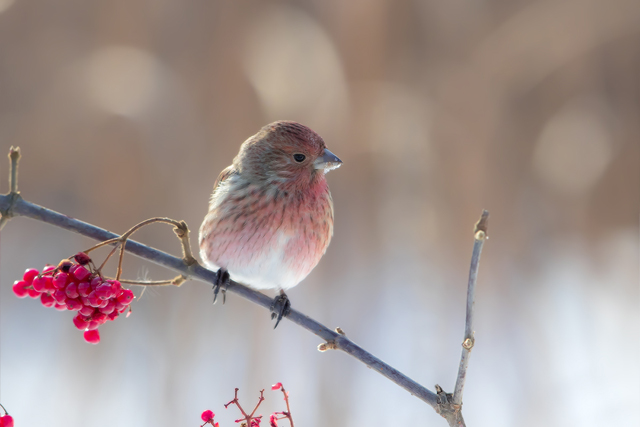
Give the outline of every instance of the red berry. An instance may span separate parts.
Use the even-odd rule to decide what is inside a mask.
[[[73,275],[80,281],[84,280],[90,276],[91,275],[90,271],[81,265],[80,265],[76,267],[77,268],[73,271]]]
[[[87,296],[89,304],[91,307],[98,307],[100,304],[101,300],[96,296],[95,291],[93,291]]]
[[[278,427],[276,414],[275,413],[270,416],[270,427]]]
[[[32,285],[33,289],[39,292],[41,292],[45,291],[46,287],[46,282],[44,277],[36,277],[32,279]]]
[[[201,414],[201,418],[205,423],[211,421],[212,421],[215,415],[211,410],[206,410]]]
[[[90,283],[92,290],[95,290],[97,286],[104,282],[103,281],[101,277],[96,275],[96,276],[91,279]]]
[[[86,253],[80,252],[74,256],[75,261],[79,264],[81,265],[85,265],[92,261],[91,260],[91,259]]]
[[[105,282],[96,287],[95,292],[98,297],[103,300],[108,299],[112,297],[113,292],[111,284]]]
[[[53,280],[53,284],[55,288],[60,289],[64,289],[68,281],[69,276],[68,274],[63,272],[59,272],[54,276]]]
[[[39,275],[39,271],[35,269],[27,269],[23,275],[23,280],[30,285],[35,277]]]
[[[13,419],[10,415],[6,414],[5,416],[0,417],[0,427],[14,427],[14,423]]]
[[[116,280],[110,280],[109,283],[111,284],[113,292],[115,296],[119,295],[121,290],[122,290],[122,287],[120,282]]]
[[[24,298],[28,295],[28,291],[26,282],[22,281],[15,281],[13,287],[13,291],[18,298]]]
[[[95,308],[88,306],[85,304],[78,312],[84,316],[91,316],[95,312]]]
[[[44,293],[42,294],[41,295],[41,303],[46,307],[51,307],[55,304],[55,300],[54,297],[49,294]]]
[[[60,304],[63,304],[67,298],[66,293],[64,290],[60,289],[57,289],[53,294],[54,299]]]
[[[94,321],[98,323],[100,325],[106,323],[107,319],[107,315],[103,313],[99,312],[96,312],[92,317],[92,321]]]
[[[107,314],[107,315],[113,312],[114,312],[116,303],[112,300],[105,300],[106,304],[104,307],[100,307],[99,311],[102,313]]]
[[[113,312],[107,315],[108,320],[112,321],[116,319],[118,317],[119,313],[115,310]]]
[[[93,344],[97,344],[100,342],[100,338],[99,331],[97,330],[88,330],[84,332],[84,339],[89,343]]]
[[[83,306],[83,305],[79,300],[70,298],[65,299],[65,304],[68,310],[73,311],[79,311]]]
[[[76,328],[81,330],[85,330],[89,324],[89,321],[86,320],[85,317],[80,314],[78,314],[73,318],[73,322]]]
[[[43,268],[42,272],[43,274],[50,271],[55,270],[56,267],[52,265],[47,265]]]
[[[41,292],[36,291],[33,289],[27,289],[27,292],[29,296],[30,297],[36,299],[34,298],[39,298],[41,294]]]
[[[279,382],[273,385],[272,386],[272,390],[277,390],[281,388],[282,388],[282,384],[283,383]]]
[[[54,308],[57,310],[62,311],[66,311],[67,309],[67,308],[66,304],[63,304],[55,303]]]
[[[76,282],[71,282],[66,286],[65,291],[68,297],[71,298],[79,298],[78,285]]]
[[[86,329],[89,330],[95,330],[101,325],[97,322],[92,320],[89,323],[89,324]]]
[[[42,276],[45,282],[45,292],[49,293],[49,294],[53,293],[56,289],[53,284],[53,278],[50,276]]]
[[[121,303],[126,305],[130,304],[133,299],[134,299],[134,295],[132,291],[128,289],[124,289],[122,294],[117,297],[117,301]]]
[[[77,288],[79,295],[83,297],[87,297],[90,293],[92,291],[90,283],[86,281],[81,281],[77,286]]]

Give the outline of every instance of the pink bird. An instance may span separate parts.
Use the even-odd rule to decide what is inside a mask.
[[[214,291],[214,303],[220,288],[224,284],[223,295],[230,278],[258,290],[275,288],[281,292],[272,305],[272,319],[277,317],[275,327],[289,311],[290,303],[284,291],[296,285],[306,277],[318,263],[329,245],[333,232],[333,204],[325,174],[341,165],[342,161],[327,149],[322,138],[306,126],[290,121],[278,121],[265,126],[242,144],[233,164],[222,171],[214,185],[208,213],[201,226],[199,240],[201,257],[210,269],[218,270]]]

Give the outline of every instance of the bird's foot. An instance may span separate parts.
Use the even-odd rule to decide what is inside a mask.
[[[226,301],[226,291],[229,284],[230,277],[229,273],[226,269],[220,268],[216,273],[216,277],[213,286],[213,290],[214,294],[213,299],[213,304],[216,304],[218,294],[221,289],[222,291],[223,305]]]
[[[272,320],[277,318],[274,328],[274,330],[282,319],[290,314],[290,310],[291,304],[289,299],[285,293],[281,291],[279,296],[274,299],[272,304],[270,308],[271,312],[271,318]]]

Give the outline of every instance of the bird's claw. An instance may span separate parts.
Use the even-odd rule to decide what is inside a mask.
[[[272,304],[270,308],[271,312],[271,318],[272,320],[277,318],[274,328],[275,329],[283,318],[289,315],[290,313],[291,304],[289,299],[286,294],[283,292],[274,299]]]
[[[228,272],[226,269],[220,268],[216,273],[215,283],[213,285],[213,290],[214,294],[213,299],[213,304],[215,304],[217,300],[218,293],[222,288],[223,305],[226,301],[226,291],[229,284],[230,277]]]

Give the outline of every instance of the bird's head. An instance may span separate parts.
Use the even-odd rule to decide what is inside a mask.
[[[243,143],[239,153],[234,162],[242,174],[257,180],[287,186],[303,187],[312,183],[314,179],[323,178],[325,173],[340,166],[342,161],[327,149],[322,138],[312,130],[305,126],[292,121],[278,121],[265,126],[256,134]]]

